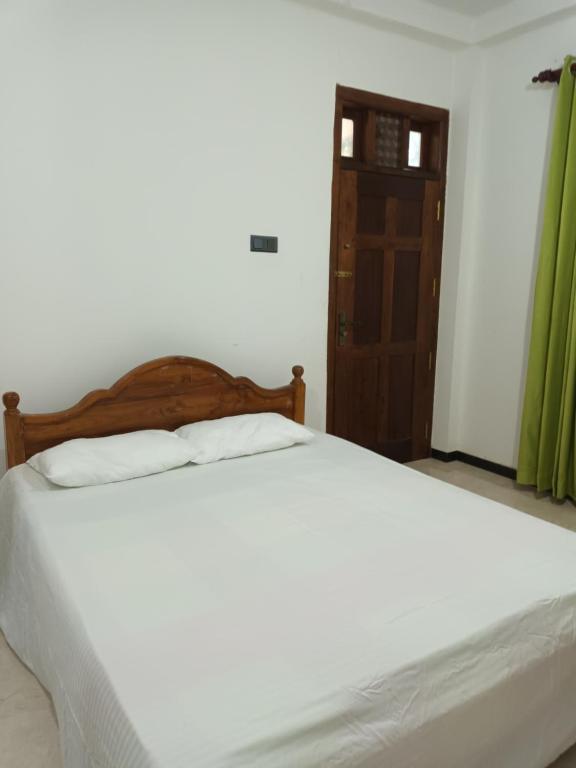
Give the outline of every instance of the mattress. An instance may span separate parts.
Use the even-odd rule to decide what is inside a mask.
[[[0,482],[0,624],[11,646],[51,693],[58,717],[65,768],[471,768],[543,768],[576,740],[576,535],[413,471],[335,438],[319,434],[310,445],[203,466],[191,466],[127,482],[80,489],[58,489],[25,465],[10,470]]]

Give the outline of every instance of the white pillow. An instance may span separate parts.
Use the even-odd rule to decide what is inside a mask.
[[[285,448],[298,443],[309,443],[313,438],[313,433],[291,420],[275,413],[259,413],[235,416],[188,424],[176,430],[177,434],[188,442],[190,449],[190,460],[197,464],[204,464],[227,459]]]
[[[189,446],[174,433],[161,430],[144,430],[135,432],[100,438],[82,438],[70,440],[32,456],[27,463],[53,483],[63,486],[75,487],[115,482],[161,472],[183,465],[190,461]]]

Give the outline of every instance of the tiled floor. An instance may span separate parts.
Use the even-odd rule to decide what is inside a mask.
[[[57,724],[49,698],[30,672],[23,666],[12,652],[0,633],[0,768],[62,768],[58,745]],[[447,464],[429,459],[412,463],[414,468],[440,479],[576,531],[576,506],[569,502],[558,504],[546,498],[537,498],[530,489],[516,489],[512,481],[458,462]],[[554,763],[553,768],[576,768],[576,746]]]
[[[0,768],[61,768],[61,762],[56,721],[50,699],[31,673],[15,656],[0,633]]]
[[[412,462],[410,466],[425,473],[483,496],[523,511],[576,532],[576,507],[571,501],[556,502],[546,495],[537,495],[530,487],[519,487],[511,480],[457,461],[445,463],[432,459]]]

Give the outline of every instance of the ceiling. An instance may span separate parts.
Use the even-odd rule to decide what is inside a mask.
[[[516,34],[528,29],[568,15],[576,14],[576,0],[294,0],[298,2],[308,3],[328,9],[332,8],[349,15],[361,17],[365,22],[404,28],[450,45],[463,46],[488,43],[506,35]]]
[[[495,9],[509,4],[512,0],[428,0],[429,3],[446,9],[473,17],[480,16]]]

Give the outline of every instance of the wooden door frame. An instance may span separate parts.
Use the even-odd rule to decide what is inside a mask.
[[[432,178],[440,181],[440,190],[442,205],[442,228],[439,241],[436,245],[436,256],[437,292],[439,297],[440,286],[445,194],[448,141],[449,111],[445,109],[386,96],[336,84],[335,113],[333,133],[333,172],[332,179],[329,278],[327,374],[326,427],[327,433],[332,433],[334,426],[334,393],[336,356],[335,351],[337,330],[336,301],[337,286],[335,273],[338,261],[338,208],[340,188],[342,116],[345,107],[377,109],[381,111],[394,113],[417,120],[440,123],[440,153],[439,172],[434,174],[424,174],[418,171],[409,171],[411,176]],[[434,367],[432,371],[432,396],[434,391],[437,333],[434,335]],[[438,325],[438,300],[434,307],[434,319],[436,332]],[[386,173],[408,175],[407,171],[390,169]],[[430,409],[430,431],[432,428],[432,402]]]

